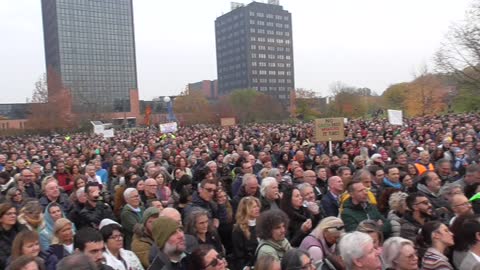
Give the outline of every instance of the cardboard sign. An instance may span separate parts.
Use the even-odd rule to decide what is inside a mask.
[[[236,122],[235,118],[222,118],[220,119],[221,121],[221,126],[233,126],[237,123]]]
[[[401,110],[388,110],[388,119],[390,123],[390,124],[395,125],[403,125],[403,114]]]
[[[342,141],[345,139],[344,128],[344,118],[324,118],[320,119],[315,119],[315,139],[318,141]]]
[[[178,130],[177,123],[175,122],[172,122],[168,123],[160,124],[160,131],[163,133],[173,133],[177,131]]]

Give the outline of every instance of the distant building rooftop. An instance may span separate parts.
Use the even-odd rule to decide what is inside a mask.
[[[9,104],[0,104],[0,119],[8,119],[12,120],[17,119],[26,119],[28,116],[29,107],[30,103],[13,103]]]

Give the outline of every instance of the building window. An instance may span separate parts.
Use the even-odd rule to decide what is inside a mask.
[[[261,75],[266,75],[267,73],[267,71],[265,70],[260,70],[259,73]]]
[[[259,62],[259,66],[262,67],[266,67],[267,66],[266,62]]]
[[[254,69],[253,68],[252,73],[253,75],[257,75],[258,73],[258,71]]]
[[[250,16],[255,16],[255,12],[251,11],[249,13]]]
[[[276,75],[276,71],[272,70],[269,70],[268,73],[270,75]]]
[[[264,13],[260,13],[260,12],[256,14],[258,18],[259,17],[263,17],[262,18],[264,17]]]
[[[258,20],[257,23],[257,25],[264,26],[265,24],[265,22],[260,20]]]
[[[251,61],[251,66],[254,67],[258,66],[257,65],[257,62],[253,61],[252,63]]]
[[[268,14],[267,13],[266,18],[273,19],[274,18],[273,14]]]
[[[250,28],[250,33],[255,33],[255,28]]]
[[[255,24],[255,20],[250,20],[250,24],[253,25]]]
[[[256,53],[252,53],[251,56],[251,58],[257,58],[257,54]]]

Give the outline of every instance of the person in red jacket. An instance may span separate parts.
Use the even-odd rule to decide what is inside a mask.
[[[71,175],[67,172],[65,168],[65,163],[62,161],[58,161],[56,167],[56,171],[54,175],[53,176],[58,182],[59,186],[63,188],[63,189],[66,193],[70,194],[73,188],[74,182],[71,178]]]

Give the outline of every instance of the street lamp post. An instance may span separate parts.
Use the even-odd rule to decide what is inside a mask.
[[[167,117],[167,121],[170,122],[175,122],[177,121],[173,111],[173,98],[168,97],[170,96],[165,96],[163,100],[167,105],[167,113],[168,111]]]

